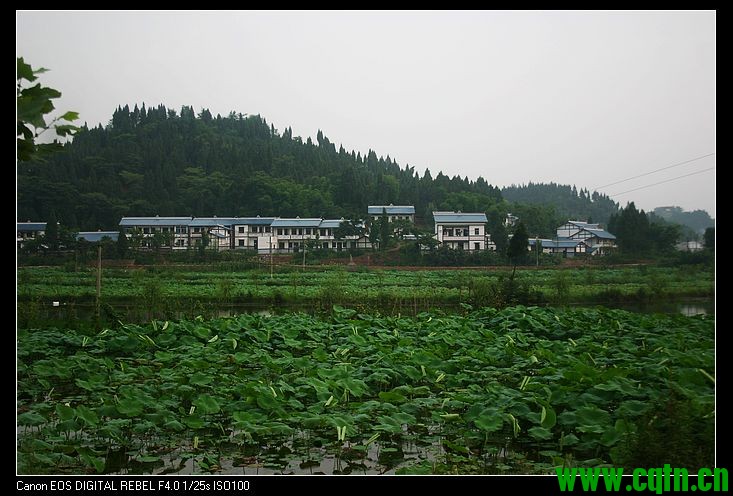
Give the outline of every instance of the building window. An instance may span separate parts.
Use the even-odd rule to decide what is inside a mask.
[[[150,228],[145,227],[144,229],[143,227],[143,233],[145,234],[149,234],[150,232]]]
[[[322,245],[323,249],[328,249],[328,243],[326,242],[325,241]]]
[[[265,228],[265,232],[268,233],[272,232],[271,231],[271,230],[270,226],[266,226]]]
[[[283,230],[280,228],[277,229],[277,234],[280,235],[284,234],[283,233]]]
[[[245,246],[245,240],[241,239],[239,239],[238,242],[238,246],[243,247]]]
[[[311,230],[310,228],[306,228],[305,230],[305,234],[307,235],[311,235]]]
[[[474,245],[474,250],[480,250],[480,244],[479,242],[475,242]]]
[[[337,245],[336,242],[332,242],[332,248],[333,248],[335,249]]]
[[[474,230],[474,234],[477,235],[481,234],[480,233],[480,229],[479,228],[475,228]]]
[[[244,232],[244,226],[239,226],[238,229],[238,233],[243,234]]]
[[[284,228],[284,235],[289,235],[290,231],[290,230],[286,228],[285,230]]]
[[[292,242],[288,242],[288,249],[292,249],[293,245],[293,243]]]
[[[278,244],[278,248],[281,250],[282,250],[286,247],[285,246],[284,242],[279,242]]]

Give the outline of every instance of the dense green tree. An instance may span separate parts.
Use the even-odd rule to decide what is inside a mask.
[[[381,215],[379,219],[379,248],[383,251],[387,249],[391,236],[391,230],[389,220],[385,208],[383,208]]]
[[[653,213],[657,216],[662,218],[667,221],[685,226],[689,228],[694,232],[698,234],[702,234],[706,228],[714,226],[714,221],[707,212],[702,210],[684,211],[681,207],[675,206],[669,207],[661,207],[655,208]]]
[[[508,246],[508,235],[504,223],[506,213],[501,211],[495,207],[488,211],[487,216],[488,221],[487,226],[491,241],[496,245],[496,249],[499,254],[505,254]]]
[[[364,228],[360,225],[358,221],[350,220],[342,220],[339,225],[339,227],[334,230],[334,237],[339,240],[351,236],[361,236],[364,232]]]
[[[557,184],[553,182],[549,183],[530,183],[526,185],[513,185],[502,189],[502,196],[509,201],[527,204],[553,206],[559,216],[569,219],[593,219],[597,222],[605,224],[613,214],[617,213],[619,205],[609,197],[595,191],[591,195],[586,189],[577,190],[576,186]],[[528,225],[529,233],[534,234],[532,229]]]
[[[51,209],[64,214],[62,221],[81,230],[116,229],[121,216],[182,215],[217,216],[314,216],[356,218],[363,216],[369,204],[409,204],[422,214],[418,222],[431,223],[431,209],[454,209],[466,211],[484,211],[501,200],[501,192],[481,178],[475,181],[439,174],[435,181],[427,171],[422,177],[411,167],[402,167],[389,157],[380,157],[371,149],[366,156],[335,147],[322,130],[315,144],[294,135],[289,127],[281,134],[262,117],[237,114],[212,116],[206,108],[196,116],[188,105],[177,114],[164,106],[150,107],[143,105],[122,105],[116,109],[108,126],[83,127],[59,154],[50,155],[42,166],[38,161],[25,162],[18,170],[18,211],[21,218],[46,219]]]
[[[652,214],[648,215],[642,210],[636,210],[635,203],[631,202],[616,215],[611,216],[607,229],[616,236],[619,249],[623,253],[636,256],[647,256],[672,251],[675,244],[681,236],[681,227],[677,224],[670,223],[659,217]]]
[[[703,240],[704,238],[704,244],[705,248],[714,251],[715,249],[715,227],[709,227],[705,229]]]
[[[129,248],[129,242],[124,229],[120,229],[119,232],[116,247],[117,256],[122,259],[126,258]]]
[[[513,265],[512,280],[516,270],[516,266],[523,261],[527,257],[528,247],[528,235],[527,230],[523,222],[520,221],[515,228],[514,233],[509,242],[507,256]]]
[[[637,210],[633,201],[631,202],[617,214],[611,216],[608,226],[609,231],[617,237],[618,249],[627,254],[640,255],[646,254],[650,251],[651,245],[649,235],[649,222],[647,217],[643,210]]]
[[[51,251],[58,251],[60,242],[60,232],[59,227],[56,216],[54,211],[52,210],[48,218],[44,235],[44,239],[45,243]]]

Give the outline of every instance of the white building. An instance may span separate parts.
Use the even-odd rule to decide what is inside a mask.
[[[682,251],[696,252],[704,249],[704,245],[701,242],[693,240],[683,241],[676,244],[675,246],[677,250]]]
[[[486,230],[487,219],[485,213],[440,212],[436,210],[433,214],[436,238],[440,245],[455,249],[471,251],[492,250],[496,249],[495,245],[490,241],[490,237]]]
[[[270,253],[274,240],[271,225],[275,218],[273,217],[258,217],[240,218],[235,218],[232,224],[233,248],[254,250],[260,253]]]
[[[189,224],[193,218],[191,217],[157,217],[123,217],[119,224],[129,238],[136,234],[142,237],[141,247],[148,248],[152,247],[152,238],[158,233],[170,236],[171,245],[173,249],[186,249],[191,246],[189,234]]]
[[[408,221],[414,224],[415,220],[415,207],[406,205],[399,206],[391,205],[374,205],[368,206],[368,214],[372,221],[378,220],[385,211],[390,222],[403,221]]]
[[[574,220],[570,220],[556,229],[556,237],[552,239],[539,239],[543,253],[552,253],[561,254],[565,257],[571,257],[578,254],[602,255],[610,252],[616,248],[615,236],[601,228],[600,224]],[[529,239],[529,249],[535,246],[535,239]]]
[[[47,222],[17,222],[17,247],[22,249],[24,242],[34,239],[45,234]]]

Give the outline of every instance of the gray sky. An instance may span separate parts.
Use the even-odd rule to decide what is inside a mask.
[[[185,104],[225,115],[232,111],[261,115],[281,131],[290,125],[295,135],[315,137],[319,128],[333,142],[364,153],[369,149],[419,169],[484,179],[499,186],[532,181],[567,183],[591,189],[700,156],[715,152],[716,12],[582,12],[270,13],[266,12],[184,13],[138,13],[18,12],[17,17],[17,54],[33,65],[51,69],[40,81],[63,92],[56,108],[77,111],[89,125],[106,124],[117,105],[143,103],[179,109]],[[715,216],[715,169],[616,197],[621,192],[714,167],[717,159],[713,156],[603,189],[623,205],[632,200],[643,209],[675,204],[689,210],[703,208]]]

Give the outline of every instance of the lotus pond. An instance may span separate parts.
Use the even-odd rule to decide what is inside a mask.
[[[383,316],[335,307],[330,314],[243,315],[206,320],[154,321],[145,325],[122,324],[97,332],[51,328],[18,329],[17,347],[18,473],[554,473],[554,466],[661,466],[664,462],[692,468],[714,464],[714,322],[713,318],[635,314],[619,310],[521,307],[473,309],[466,304],[460,314],[421,313],[416,316]]]

